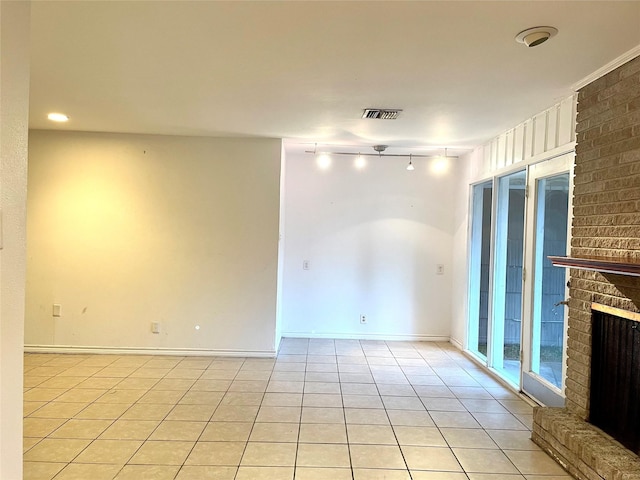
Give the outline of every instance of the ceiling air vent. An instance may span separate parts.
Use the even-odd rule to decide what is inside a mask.
[[[363,113],[362,118],[373,119],[382,119],[393,120],[397,119],[402,109],[365,109]]]

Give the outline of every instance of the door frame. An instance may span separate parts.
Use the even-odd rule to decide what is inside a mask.
[[[537,374],[531,371],[533,360],[532,340],[534,324],[534,300],[537,268],[535,264],[536,260],[537,209],[539,194],[536,181],[569,172],[567,237],[566,254],[570,251],[571,228],[572,222],[573,175],[575,152],[570,152],[540,163],[529,165],[527,175],[527,186],[529,193],[527,200],[525,223],[524,267],[526,272],[523,283],[523,323],[521,344],[522,348],[521,378],[520,387],[522,391],[542,405],[551,406],[564,406],[565,400],[565,388],[567,347],[568,308],[563,308],[564,327],[563,331],[562,386],[558,388]],[[564,299],[568,298],[569,288],[565,284]]]

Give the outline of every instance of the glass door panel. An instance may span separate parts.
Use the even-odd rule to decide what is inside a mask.
[[[552,266],[548,255],[566,255],[568,247],[571,201],[571,168],[573,161],[573,155],[565,155],[550,161],[530,167],[529,176],[529,188],[533,193],[528,210],[528,218],[532,219],[527,228],[527,243],[526,260],[527,270],[531,272],[525,283],[525,302],[524,309],[526,313],[523,379],[522,390],[545,406],[564,406],[563,388],[565,378],[567,310],[562,302],[569,296],[566,281],[567,269]]]
[[[520,385],[521,362],[522,303],[523,285],[522,278],[524,246],[524,239],[526,171],[520,171],[498,179],[495,243],[494,249],[493,318],[491,358],[489,364],[508,380],[518,386]]]
[[[536,219],[536,242],[535,261],[537,274],[535,278],[532,326],[532,361],[531,370],[559,389],[562,387],[563,367],[564,326],[565,308],[561,302],[565,299],[567,269],[554,267],[548,258],[549,255],[566,255],[569,194],[569,172],[552,177],[538,180],[536,188],[538,193]]]
[[[472,227],[471,232],[472,240],[470,272],[469,307],[470,316],[469,329],[469,349],[483,358],[487,355],[489,315],[490,278],[491,252],[491,232],[493,192],[493,181],[473,186],[472,195]]]

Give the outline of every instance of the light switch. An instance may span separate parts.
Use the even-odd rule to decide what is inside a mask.
[[[52,311],[53,317],[61,317],[61,304],[53,304],[53,308]]]

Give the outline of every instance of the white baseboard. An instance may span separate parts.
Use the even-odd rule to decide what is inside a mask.
[[[395,334],[373,333],[369,334],[359,333],[320,333],[298,332],[283,332],[282,337],[297,338],[330,339],[347,339],[370,340],[401,341],[413,341],[418,342],[422,341],[437,342],[448,342],[451,338],[448,336],[426,335],[420,334]]]
[[[464,350],[463,344],[456,339],[452,338],[450,338],[450,343],[457,348],[462,351]]]
[[[186,349],[157,347],[121,347],[87,346],[72,346],[66,345],[62,346],[52,345],[24,345],[24,352],[29,353],[50,353],[85,354],[107,354],[130,355],[155,355],[188,356],[209,356],[232,357],[251,357],[272,358],[276,356],[275,350],[240,350],[218,349],[200,349],[190,348]]]

